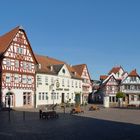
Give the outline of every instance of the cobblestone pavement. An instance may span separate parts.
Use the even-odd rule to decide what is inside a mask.
[[[44,120],[39,120],[39,117],[38,110],[26,110],[26,111],[24,115],[23,110],[17,111],[11,111],[10,116],[10,122],[9,120],[7,111],[1,111],[0,114],[0,118],[1,122],[0,127],[0,140],[25,140],[23,139],[30,140],[28,139],[35,140],[91,140],[89,139],[98,140],[140,140],[140,110],[122,109],[104,109],[102,108],[98,111],[88,111],[88,108],[83,108],[85,109],[85,113],[76,115],[70,115],[69,113],[69,109],[66,109],[66,113],[64,114],[62,110],[58,110],[60,118],[56,119]]]

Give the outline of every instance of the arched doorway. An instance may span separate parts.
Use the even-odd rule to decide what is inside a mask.
[[[15,103],[14,94],[12,92],[8,92],[7,94],[6,92],[5,101],[5,107],[10,107],[8,106],[13,107],[14,107],[14,101]]]

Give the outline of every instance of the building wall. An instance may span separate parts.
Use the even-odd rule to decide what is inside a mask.
[[[64,98],[64,102],[70,101],[70,103],[75,103],[75,94],[78,93],[82,94],[82,82],[81,80],[73,79],[69,78],[71,77],[66,77],[55,75],[42,74],[37,73],[36,76],[36,106],[42,105],[57,104],[55,103],[60,104],[62,101],[62,93],[66,94],[65,95]],[[55,94],[55,98],[53,99],[54,95],[53,97],[53,90]],[[42,96],[44,95],[45,97]]]
[[[2,69],[1,73],[2,77],[1,83],[2,87],[1,91],[2,95],[2,101],[4,106],[7,106],[7,101],[8,96],[7,96],[9,92],[13,95],[9,96],[12,97],[9,101],[14,101],[13,104],[11,107],[24,107],[23,100],[23,93],[27,92],[26,93],[25,95],[29,93],[30,93],[29,97],[25,99],[29,100],[28,99],[30,98],[30,104],[26,104],[26,106],[28,106],[33,107],[34,105],[34,101],[33,103],[34,97],[33,99],[34,95],[33,94],[35,90],[35,67],[36,63],[33,52],[32,51],[29,43],[25,33],[23,30],[19,30],[13,39],[11,43],[4,54],[2,61]],[[12,98],[13,98],[14,95],[14,100]]]
[[[83,70],[83,72],[81,78],[83,79],[82,86],[83,102],[84,103],[88,102],[88,99],[89,95],[92,91],[92,87],[91,80],[87,69],[86,66]]]
[[[6,88],[7,89],[3,89],[2,92],[3,97],[2,95],[4,108],[5,107],[9,107],[5,104],[6,100],[6,94],[9,92],[13,94],[14,98],[13,100],[14,100],[13,106],[12,104],[11,107],[28,107],[26,108],[30,107],[34,107],[34,91],[30,90],[22,89],[10,89],[10,90]],[[31,93],[31,97],[30,104],[28,104],[24,105],[23,102],[23,93],[27,92],[25,93]]]

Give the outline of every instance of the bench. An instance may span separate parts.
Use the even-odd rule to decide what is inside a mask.
[[[127,105],[127,108],[134,108],[138,107],[134,104],[131,104]]]
[[[58,118],[60,116],[55,112],[57,111],[51,111],[43,112],[41,109],[39,112],[40,119],[45,119]]]

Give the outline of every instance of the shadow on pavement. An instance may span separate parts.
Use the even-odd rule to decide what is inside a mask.
[[[3,111],[5,112],[0,112],[0,118],[1,122],[0,127],[0,140],[6,139],[15,140],[31,139],[32,140],[139,140],[140,138],[140,125],[131,124],[127,123],[123,123],[110,121],[79,116],[77,115],[71,115],[67,113],[66,114],[62,113],[59,113],[59,118],[57,119],[41,120],[39,118],[39,113],[37,112],[10,111],[10,122],[9,120],[8,111]]]

